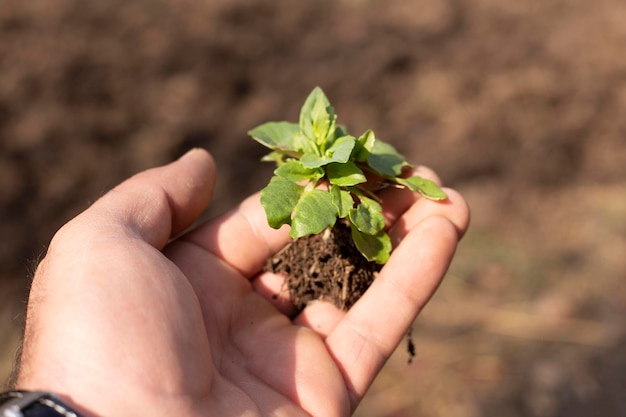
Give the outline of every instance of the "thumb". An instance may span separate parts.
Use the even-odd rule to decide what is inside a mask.
[[[88,230],[98,233],[121,233],[134,238],[140,238],[158,249],[162,249],[171,237],[181,232],[195,221],[210,202],[214,188],[216,171],[215,162],[209,153],[201,149],[193,149],[176,161],[164,166],[147,170],[135,175],[108,192],[63,229],[77,230],[72,227],[79,223],[78,230],[87,230],[79,226],[89,225]],[[62,229],[59,234],[64,234]]]

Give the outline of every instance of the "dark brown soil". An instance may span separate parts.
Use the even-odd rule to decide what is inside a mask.
[[[381,266],[364,258],[352,243],[349,226],[339,221],[332,229],[327,229],[323,234],[307,236],[294,241],[268,261],[266,269],[286,276],[286,285],[297,310],[301,311],[310,302],[314,300],[323,300],[331,302],[341,309],[347,310],[358,300],[367,289],[375,278]]]

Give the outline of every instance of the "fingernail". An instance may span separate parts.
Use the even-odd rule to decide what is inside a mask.
[[[197,148],[192,148],[186,152],[180,157],[179,156],[178,160],[182,160],[187,158],[194,154],[196,154],[199,152],[205,152],[207,151],[202,148],[196,147]]]

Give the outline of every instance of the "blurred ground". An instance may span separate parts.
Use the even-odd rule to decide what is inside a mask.
[[[266,183],[272,168],[257,161],[265,151],[245,136],[248,129],[266,120],[296,120],[299,106],[313,86],[321,85],[332,101],[342,122],[354,133],[371,127],[378,136],[395,144],[411,161],[433,166],[447,183],[463,192],[473,208],[473,223],[443,286],[413,328],[418,358],[409,366],[401,348],[378,379],[356,414],[362,417],[403,416],[626,416],[626,341],[623,322],[626,309],[626,79],[626,4],[621,0],[533,0],[522,2],[499,0],[302,0],[198,1],[178,0],[90,1],[68,0],[0,1],[0,234],[0,379],[8,377],[18,341],[30,271],[56,229],[120,180],[142,169],[169,161],[195,145],[209,149],[219,161],[217,196],[207,216],[218,214]]]

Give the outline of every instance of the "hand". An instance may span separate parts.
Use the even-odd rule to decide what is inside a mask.
[[[261,271],[266,259],[289,242],[288,229],[275,230],[268,228],[257,193],[232,211],[174,239],[191,225],[210,202],[216,170],[210,154],[196,149],[168,166],[145,171],[119,185],[58,231],[35,275],[28,305],[24,344],[17,384],[22,389],[56,391],[86,416],[299,416],[346,416],[352,413],[373,380],[442,279],[461,235],[466,231],[469,215],[465,201],[452,190],[446,190],[450,197],[445,203],[435,203],[403,190],[387,190],[385,211],[395,250],[371,288],[348,313],[323,302],[313,303],[295,318],[288,300],[271,296],[279,292],[282,278]],[[439,181],[433,172],[421,167],[418,174]]]

